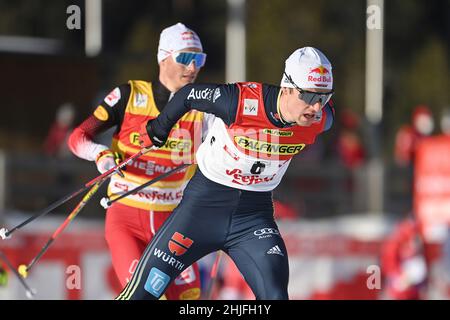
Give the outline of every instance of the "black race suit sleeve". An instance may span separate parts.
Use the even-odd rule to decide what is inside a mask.
[[[235,119],[239,95],[239,90],[236,84],[227,84],[223,85],[215,84],[188,84],[178,91],[168,103],[157,118],[149,122],[148,129],[150,136],[156,136],[160,141],[165,141],[169,135],[170,131],[177,121],[186,113],[194,109],[200,111],[213,114],[223,120],[225,124],[229,125],[233,123]]]

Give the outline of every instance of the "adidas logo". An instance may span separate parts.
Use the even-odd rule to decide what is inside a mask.
[[[278,245],[277,245],[273,247],[267,251],[267,254],[277,254],[283,256],[284,256],[284,255],[280,249]]]

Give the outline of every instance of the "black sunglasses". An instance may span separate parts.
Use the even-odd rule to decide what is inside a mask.
[[[303,101],[309,105],[313,105],[317,103],[318,101],[323,107],[329,101],[334,93],[334,91],[332,91],[324,93],[307,91],[302,89],[296,85],[292,79],[293,78],[284,72],[284,74],[288,80],[294,87],[295,89],[299,91],[299,99]]]

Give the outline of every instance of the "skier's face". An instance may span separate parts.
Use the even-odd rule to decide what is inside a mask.
[[[170,55],[160,63],[160,81],[172,92],[176,92],[184,86],[190,83],[194,82],[201,68],[197,66],[194,61],[187,66],[181,63],[177,63],[173,57],[173,55]],[[180,51],[187,52],[200,52],[199,48],[187,48]]]
[[[308,126],[312,125],[314,121],[317,121],[317,117],[320,113],[323,107],[322,102],[315,102],[314,104],[310,104],[303,100],[299,98],[299,93],[296,89],[288,88],[282,88],[284,97],[283,101],[281,105],[283,118],[287,121],[296,123],[300,126]],[[327,93],[327,90],[317,89],[308,89],[309,92],[323,93]]]

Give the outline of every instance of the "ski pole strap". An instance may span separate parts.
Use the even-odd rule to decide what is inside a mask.
[[[105,180],[111,176],[115,173],[119,172],[120,170],[134,160],[138,158],[149,151],[155,147],[151,146],[148,146],[150,147],[142,148],[140,151],[126,159],[124,161],[112,168],[100,175],[85,184],[85,187],[89,187],[100,181]]]

